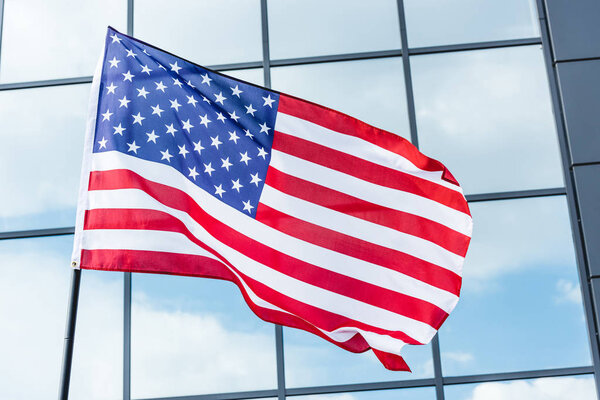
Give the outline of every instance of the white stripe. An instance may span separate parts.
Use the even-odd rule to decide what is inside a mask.
[[[270,165],[282,172],[361,199],[382,206],[416,215],[432,220],[461,233],[470,236],[472,228],[471,218],[466,214],[427,198],[410,193],[381,186],[360,179],[348,174],[342,173],[279,151],[272,150]]]
[[[402,252],[449,270],[460,275],[464,258],[451,252],[436,244],[416,236],[411,235],[377,224],[323,207],[315,204],[286,194],[265,184],[261,197],[261,202],[272,208],[297,218],[328,229],[378,245]]]
[[[382,166],[394,169],[440,185],[462,194],[462,189],[458,186],[441,179],[442,171],[426,171],[417,167],[409,160],[400,155],[357,137],[337,132],[303,119],[278,112],[274,130],[325,146]]]
[[[182,190],[192,197],[208,213],[247,237],[254,238],[269,247],[313,265],[385,288],[399,292],[426,301],[439,307],[449,313],[456,305],[458,297],[453,294],[391,269],[357,259],[301,240],[285,234],[238,212],[229,206],[216,199],[186,179],[176,170],[168,166],[143,160],[116,152],[107,152],[94,154],[94,169],[99,170],[118,168],[125,168],[134,171],[152,181],[170,186]],[[91,204],[95,208],[102,208],[95,204]]]

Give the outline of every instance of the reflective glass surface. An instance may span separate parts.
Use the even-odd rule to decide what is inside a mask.
[[[146,274],[133,274],[132,332],[132,398],[143,398],[268,389],[275,389],[277,384],[274,330],[274,325],[266,323],[255,316],[246,304],[237,287],[229,282],[208,279]]]
[[[486,202],[470,204],[474,222],[473,237],[464,267],[462,296],[456,308],[440,330],[440,341],[443,372],[445,376],[580,366],[591,364],[582,303],[566,203],[564,196]]]
[[[370,350],[364,353],[357,354],[346,351],[325,340],[314,335],[297,329],[284,328],[284,343],[286,386],[296,387],[356,383],[374,381],[387,381],[433,377],[433,367],[431,346],[414,346],[406,345],[402,350],[402,355],[413,373],[386,370]]]
[[[409,47],[419,47],[500,40],[527,38],[539,36],[539,25],[535,0],[513,0],[493,1],[461,0],[404,0]]]
[[[0,82],[13,82],[30,81],[93,75],[97,61],[101,54],[108,24],[125,33],[127,1],[119,0],[88,0],[74,7],[74,2],[67,0],[46,1],[42,0],[4,0],[4,11],[0,71]]]
[[[372,0],[367,2],[360,0],[268,0],[270,59],[276,59],[382,50],[399,49],[401,45],[397,6],[395,0]]]
[[[416,388],[388,390],[367,391],[361,392],[341,393],[321,395],[300,396],[288,397],[288,399],[309,400],[393,400],[400,399],[423,400],[435,399],[436,397],[434,389],[428,387],[426,388]]]
[[[329,63],[271,68],[271,74],[272,84],[274,89],[324,105],[348,114],[363,121],[407,138],[410,136],[408,121],[402,64],[401,58],[393,58]]]
[[[537,45],[524,47],[452,53],[411,57],[411,63],[420,149],[426,154],[443,162],[460,182],[466,193],[480,193],[556,187],[563,186],[562,170],[542,51]]]
[[[461,385],[445,386],[445,398],[448,400],[562,400],[566,399],[593,400],[597,399],[593,377],[589,376],[581,377],[567,377],[545,378],[530,380],[519,380],[504,382],[489,382],[477,384]]]
[[[203,66],[221,64],[262,60],[262,46],[260,5],[259,0],[222,0],[218,1],[202,0],[173,0],[166,3],[160,0],[136,0],[134,12],[134,31],[135,37]]]
[[[5,231],[67,226],[73,226],[75,222],[75,210],[80,176],[81,160],[90,85],[85,84],[35,89],[13,90],[0,92],[0,140],[3,144],[0,148],[0,185],[2,192],[0,199],[0,231]]]

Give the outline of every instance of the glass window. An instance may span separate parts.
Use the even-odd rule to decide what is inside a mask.
[[[473,239],[465,261],[461,298],[455,310],[440,330],[441,357],[444,375],[456,375],[580,366],[591,365],[585,319],[581,298],[566,202],[563,196],[475,203],[471,205],[474,223]]]
[[[143,398],[192,395],[209,393],[275,389],[277,385],[274,327],[255,316],[246,304],[239,290],[233,283],[209,279],[147,274],[133,274],[132,330],[132,398]]]
[[[317,336],[297,329],[284,328],[284,347],[286,382],[287,387],[296,387],[356,383],[375,381],[390,381],[433,377],[433,366],[431,345],[423,346],[414,346],[406,345],[402,350],[402,355],[413,373],[386,370],[370,349],[364,353],[357,354],[344,350]]]
[[[419,47],[510,39],[527,38],[539,36],[539,26],[535,0],[510,0],[481,2],[476,0],[404,0],[409,47]]]
[[[85,124],[90,86],[86,84],[32,89],[0,91],[0,139],[3,144],[0,148],[0,186],[3,194],[0,198],[0,231],[31,229],[74,225],[81,164]]]
[[[262,68],[256,68],[252,69],[232,70],[226,71],[222,71],[223,74],[251,83],[261,86],[264,86],[264,73]]]
[[[310,100],[335,109],[383,129],[389,130],[406,138],[410,137],[408,122],[402,64],[401,58],[394,57],[381,59],[329,63],[271,68],[271,75],[273,88],[292,95]]]
[[[360,0],[298,0],[276,1],[269,0],[268,5],[270,53],[271,59],[277,59],[382,50],[399,49],[401,45],[397,6],[395,0],[373,0],[368,2]]]
[[[593,377],[589,376],[583,377],[567,377],[543,378],[532,380],[518,380],[506,382],[489,382],[476,384],[462,385],[445,386],[445,399],[450,400],[554,400],[572,399],[585,400],[595,400],[597,399]]]
[[[253,61],[262,61],[262,38],[260,4],[258,0],[223,0],[219,1],[199,0],[172,0],[166,6],[163,0],[136,0],[134,11],[134,28],[135,36],[151,44],[201,65],[208,66],[219,64]]]
[[[433,388],[426,387],[428,388],[414,388],[400,389],[384,390],[342,393],[301,396],[287,397],[288,399],[307,400],[393,400],[400,399],[423,400],[433,400],[437,397]]]
[[[66,0],[47,1],[43,0],[4,0],[4,12],[0,72],[0,82],[16,82],[92,75],[101,52],[108,24],[124,32],[126,23],[126,12],[127,2],[122,0],[90,0],[75,8],[72,1]]]
[[[466,193],[480,193],[556,187],[563,186],[562,171],[558,146],[542,52],[538,45],[513,48],[463,52],[411,57],[411,63],[420,149],[426,154],[442,161],[460,182]]]

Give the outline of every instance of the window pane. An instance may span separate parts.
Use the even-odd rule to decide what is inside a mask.
[[[258,0],[222,0],[218,1],[202,0],[175,0],[168,2],[168,7],[162,0],[136,0],[134,11],[134,26],[135,36],[149,43],[196,63],[206,66],[221,64],[262,60],[262,46],[260,4]]]
[[[539,26],[537,18],[537,11],[534,0],[510,0],[481,2],[476,0],[404,0],[407,25],[407,30],[410,47],[419,47],[463,43],[535,37],[539,36]]]
[[[411,57],[420,148],[428,155],[441,160],[457,178],[467,193],[475,193],[558,187],[563,186],[561,164],[542,52],[538,46],[452,53]]]
[[[81,164],[85,123],[89,93],[89,84],[32,89],[0,91],[0,140],[3,144],[0,148],[0,185],[4,193],[0,198],[0,231],[4,231],[74,225]]]
[[[426,378],[433,377],[433,367],[431,346],[405,346],[402,350],[402,355],[413,372],[402,372],[386,370],[370,349],[366,353],[356,354],[342,349],[312,334],[296,329],[284,328],[284,344],[286,387],[296,387],[356,383],[378,381],[387,381]]]
[[[246,304],[237,287],[233,283],[209,279],[147,274],[133,274],[132,332],[132,398],[194,395],[208,393],[273,389],[277,388],[274,327],[255,316]]]
[[[591,365],[587,334],[565,197],[550,197],[476,203],[471,205],[474,223],[473,239],[465,262],[461,298],[456,309],[440,330],[441,355],[444,375],[474,374]]]
[[[91,0],[74,7],[73,1],[65,0],[46,1],[42,0],[5,0],[0,72],[0,82],[16,82],[92,75],[101,52],[108,24],[125,32],[127,2],[122,0]]]
[[[264,73],[262,68],[256,68],[252,69],[232,70],[226,71],[222,71],[223,74],[255,84],[260,86],[264,86]]]
[[[445,386],[445,399],[450,400],[560,400],[566,399],[593,400],[597,399],[593,377],[567,377],[545,378],[530,380],[520,380],[505,382],[490,382],[477,384]]]
[[[395,0],[376,0],[372,1],[352,0],[301,0],[275,1],[269,0],[268,5],[270,53],[271,59],[277,59],[382,50],[399,49],[401,45],[397,6]]]
[[[410,137],[408,122],[402,64],[401,58],[387,58],[383,59],[329,63],[271,68],[271,75],[273,88],[335,109],[383,129],[389,130],[406,138]]]
[[[329,394],[287,397],[288,399],[307,400],[395,400],[400,399],[423,400],[434,400],[436,396],[434,388],[409,388],[407,389],[399,389],[385,390]]]

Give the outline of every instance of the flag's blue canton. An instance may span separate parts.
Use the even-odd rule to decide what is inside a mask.
[[[115,150],[140,158],[172,166],[194,183],[212,195],[247,215],[254,217],[269,164],[279,96],[275,93],[209,71],[109,30],[100,87],[100,93],[94,152]]]

